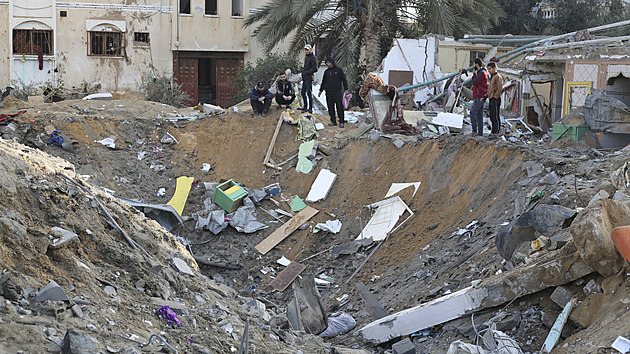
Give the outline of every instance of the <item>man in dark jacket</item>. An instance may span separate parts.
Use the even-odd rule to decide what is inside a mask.
[[[473,104],[471,108],[470,115],[473,135],[483,136],[483,112],[484,98],[488,89],[488,79],[489,75],[484,66],[483,60],[477,57],[474,61],[474,66],[472,82],[473,90]]]
[[[303,100],[303,106],[302,113],[307,112],[312,113],[313,106],[312,89],[312,84],[314,79],[314,75],[318,69],[317,59],[313,53],[312,46],[307,44],[304,48],[306,54],[302,74],[302,89],[301,93]]]
[[[337,124],[335,110],[335,106],[339,117],[339,124],[340,128],[344,128],[345,118],[344,120],[343,95],[344,91],[348,93],[348,84],[345,74],[341,68],[336,65],[332,57],[327,57],[325,61],[327,68],[324,73],[320,90],[318,95],[321,95],[322,91],[326,89],[326,99],[331,122],[328,126],[336,126]]]
[[[266,117],[269,108],[272,102],[273,94],[265,87],[264,82],[260,81],[252,90],[249,95],[250,101],[253,111],[256,116],[262,114],[263,117]]]
[[[281,107],[285,104],[289,109],[289,105],[293,102],[295,98],[295,94],[292,83],[288,81],[285,73],[281,73],[276,84],[276,94],[275,98],[278,105]]]

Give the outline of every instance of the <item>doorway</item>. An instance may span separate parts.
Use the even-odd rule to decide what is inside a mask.
[[[230,79],[235,76],[239,69],[243,67],[244,63],[244,53],[230,52],[184,52],[178,51],[173,53],[174,65],[173,63],[175,81],[181,85],[183,90],[189,95],[190,99],[187,103],[192,106],[201,103],[207,103],[217,105],[225,108],[232,103],[232,97],[235,92],[230,83]]]

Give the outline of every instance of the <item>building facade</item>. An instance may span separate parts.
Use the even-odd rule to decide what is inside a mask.
[[[173,74],[177,81],[191,97],[191,103],[203,102],[226,105],[232,93],[229,80],[247,60],[254,60],[264,55],[261,48],[252,45],[251,30],[242,27],[250,9],[250,1],[261,7],[264,0],[83,0],[73,1],[37,0],[0,0],[0,18],[5,25],[1,27],[0,55],[0,85],[44,85],[48,83],[54,86],[80,87],[82,83],[100,84],[103,91],[117,92],[136,91],[141,87],[143,75]]]

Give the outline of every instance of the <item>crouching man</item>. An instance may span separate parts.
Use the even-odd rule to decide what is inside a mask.
[[[265,118],[271,105],[273,97],[273,94],[265,87],[264,82],[260,81],[252,90],[249,95],[251,105],[255,116],[261,115]]]
[[[288,109],[290,104],[294,101],[296,96],[293,86],[291,82],[287,80],[287,77],[285,73],[281,73],[276,84],[276,101],[280,108],[285,104]]]

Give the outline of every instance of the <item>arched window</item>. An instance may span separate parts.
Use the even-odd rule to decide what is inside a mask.
[[[13,54],[33,55],[37,55],[41,52],[44,55],[53,55],[53,31],[50,27],[43,23],[35,21],[26,21],[16,26],[13,30]]]
[[[102,23],[88,27],[88,55],[103,56],[122,56],[122,52],[124,45],[124,31],[117,25],[110,23]]]

